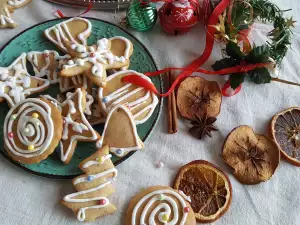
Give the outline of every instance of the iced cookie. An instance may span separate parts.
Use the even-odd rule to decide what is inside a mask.
[[[62,110],[62,114],[64,121],[63,132],[62,139],[60,143],[61,151],[61,160],[67,165],[71,160],[75,150],[78,141],[92,142],[96,142],[99,137],[99,135],[92,127],[85,117],[84,113],[86,106],[86,92],[84,88],[78,88],[74,93],[70,93],[65,101],[61,104]]]
[[[103,113],[101,113],[97,98],[97,88],[92,88],[91,94],[87,92],[86,93],[86,106],[84,112],[85,115],[88,121],[91,125],[95,125],[103,123],[105,123],[106,117]],[[62,102],[66,100],[66,95],[69,95],[69,93],[65,94],[60,94],[57,96],[57,100],[62,103]]]
[[[133,116],[130,111],[126,106],[122,105],[118,105],[112,108],[107,117],[103,132],[101,137],[97,144],[98,148],[104,145],[110,145],[110,151],[118,157],[122,157],[132,151],[140,150],[144,147],[143,143],[139,138]]]
[[[142,191],[133,198],[129,204],[126,215],[126,221],[125,225],[144,225],[148,224],[159,225],[167,224],[180,225],[196,225],[195,215],[189,203],[186,201],[185,196],[181,195],[178,191],[166,186],[154,186],[146,189]]]
[[[62,135],[62,122],[63,122],[60,111],[55,106],[45,99],[33,98],[28,98],[11,108],[6,116],[3,127],[5,148],[8,154],[17,162],[28,164],[37,163],[47,158],[55,149],[59,143]]]
[[[213,81],[208,81],[200,77],[189,77],[181,82],[177,92],[177,106],[179,111],[182,116],[188,119],[193,120],[197,119],[196,114],[199,117],[203,117],[206,113],[208,117],[216,117],[219,115],[221,108],[222,96],[220,88],[217,82]]]
[[[46,89],[50,85],[49,81],[41,78],[30,76],[27,71],[26,66],[26,53],[22,53],[9,67],[0,67],[0,102],[7,101],[10,107],[11,107],[23,100],[29,95],[40,92]]]
[[[86,75],[92,82],[98,86],[106,86],[106,70],[113,69],[118,69],[129,66],[129,59],[132,54],[133,50],[133,46],[131,42],[127,39],[123,37],[113,37],[108,39],[104,38],[97,41],[97,44],[90,46],[86,46],[69,43],[68,52],[74,59],[68,61],[68,64],[63,66],[63,69],[60,73],[60,75],[66,77],[70,77],[75,75],[82,74]]]
[[[14,10],[24,6],[31,2],[31,0],[0,0],[1,9],[0,10],[0,28],[13,28],[17,27],[17,25],[12,18],[10,14],[10,13],[14,12]]]
[[[280,160],[280,151],[277,146],[275,142],[270,138],[266,136],[262,135],[255,134],[252,128],[248,126],[244,125],[236,128],[229,134],[223,146],[222,155],[223,160],[233,169],[233,174],[241,183],[246,184],[257,184],[269,180],[275,172],[279,164]]]
[[[68,53],[67,46],[66,48],[66,43],[72,42],[73,44],[86,46],[87,44],[87,39],[89,36],[91,32],[92,25],[89,20],[80,17],[77,17],[66,20],[50,28],[46,29],[44,33],[47,38],[61,50],[65,53]]]
[[[81,75],[75,76],[68,78],[61,77],[57,74],[61,71],[63,65],[67,63],[70,60],[71,56],[67,55],[61,56],[55,51],[51,50],[46,50],[42,52],[34,51],[27,53],[27,59],[31,64],[36,77],[45,78],[50,81],[51,84],[59,83],[59,88],[62,93],[66,92],[79,87],[83,87],[87,89],[91,87],[91,82],[85,76]]]
[[[134,74],[140,76],[146,80],[152,82],[150,78],[142,74],[131,70],[123,71],[117,72],[107,77],[106,82],[106,87],[99,87],[98,99],[101,111],[107,115],[114,106],[121,104],[125,104],[130,110],[137,125],[145,122],[149,119],[158,103],[158,99],[155,94],[143,88],[130,83],[121,82],[123,77],[129,74]]]
[[[111,160],[111,156],[109,153],[109,146],[105,146],[79,164],[79,168],[86,173],[80,176],[73,179],[73,184],[78,192],[65,196],[61,203],[65,206],[69,208],[74,212],[77,217],[78,221],[93,221],[97,218],[114,213],[118,209],[111,203],[107,197],[116,191],[111,183],[111,178],[115,178],[117,175],[117,170],[114,166]]]

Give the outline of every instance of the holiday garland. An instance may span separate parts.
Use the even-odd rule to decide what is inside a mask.
[[[295,22],[292,18],[288,19],[283,17],[283,11],[279,9],[276,5],[267,0],[250,0],[246,1],[238,1],[232,2],[229,8],[220,19],[220,23],[216,27],[218,31],[216,38],[228,41],[224,50],[226,57],[218,61],[212,66],[214,70],[220,70],[244,64],[269,63],[269,66],[261,68],[256,68],[252,71],[235,73],[230,75],[229,82],[232,89],[237,89],[247,76],[248,78],[255,83],[260,84],[267,83],[277,79],[271,77],[269,70],[279,66],[286,54],[288,49],[291,44],[291,27],[293,27]],[[243,52],[237,43],[242,40],[245,42],[247,38],[243,31],[250,29],[254,21],[273,22],[274,28],[268,35],[272,41],[260,46],[256,46],[248,48],[244,45]],[[251,22],[246,23],[244,22],[248,20]]]

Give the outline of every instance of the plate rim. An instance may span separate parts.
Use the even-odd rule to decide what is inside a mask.
[[[23,166],[9,157],[5,151],[3,146],[1,150],[1,155],[9,161],[13,165],[22,170],[34,175],[47,178],[60,180],[65,179],[72,179],[79,175],[60,175],[50,174],[34,171],[28,168]],[[92,17],[81,17],[83,18],[90,19],[106,23],[117,27],[139,43],[145,51],[150,57],[153,63],[156,70],[158,70],[158,67],[152,55],[143,43],[136,37],[128,31],[118,25],[108,21]],[[17,38],[26,32],[34,28],[39,26],[53,21],[64,20],[72,18],[73,17],[66,17],[64,18],[58,18],[44,21],[31,26],[24,30],[19,33],[13,37],[0,48],[0,55],[8,45]],[[159,101],[158,106],[158,112],[155,118],[152,126],[142,140],[144,142],[149,137],[156,126],[158,122],[162,109],[163,103],[163,98],[158,96]],[[120,164],[126,160],[133,155],[137,151],[133,151],[115,162],[114,163],[114,167]],[[164,91],[163,90],[163,80],[161,75],[158,76],[160,83],[160,92]]]

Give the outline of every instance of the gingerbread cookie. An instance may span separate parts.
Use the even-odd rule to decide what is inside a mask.
[[[105,123],[106,117],[101,113],[99,105],[97,100],[97,96],[98,92],[96,88],[92,88],[91,94],[86,91],[86,106],[84,112],[85,115],[88,121],[91,125],[95,125],[103,123]],[[69,92],[65,94],[61,94],[63,93],[57,95],[57,101],[59,101],[61,103],[65,101],[67,95],[71,95],[70,94]]]
[[[126,104],[130,110],[137,125],[145,122],[149,119],[158,103],[158,99],[155,94],[143,88],[130,83],[126,83],[122,82],[122,78],[129,74],[134,74],[139,76],[150,82],[152,82],[150,78],[142,74],[131,70],[123,71],[117,72],[107,77],[106,82],[106,87],[99,87],[98,98],[99,102],[101,111],[106,115],[110,112],[111,109],[117,105],[122,104]]]
[[[114,166],[111,160],[111,156],[109,153],[109,146],[105,146],[79,164],[79,168],[86,173],[80,176],[73,179],[73,184],[78,192],[65,196],[61,203],[65,206],[71,209],[76,214],[79,221],[93,221],[97,218],[110,214],[114,213],[116,211],[116,207],[111,203],[107,197],[116,191],[112,185],[110,178],[115,178],[117,175],[117,170]]]
[[[144,146],[143,142],[140,139],[138,135],[136,125],[133,116],[130,111],[126,106],[122,105],[118,105],[111,109],[108,115],[101,138],[97,144],[98,148],[104,145],[110,145],[110,151],[114,154],[119,157],[123,157],[130,152],[142,149]]]
[[[31,64],[36,77],[45,78],[50,81],[51,84],[59,83],[59,88],[62,93],[66,92],[79,87],[83,87],[87,89],[91,88],[91,82],[84,76],[80,75],[69,78],[60,77],[58,74],[61,70],[63,65],[67,63],[72,57],[68,55],[60,56],[57,51],[50,50],[46,50],[42,52],[34,51],[27,53],[27,59]]]
[[[86,105],[86,92],[84,88],[78,88],[74,93],[70,93],[65,101],[61,104],[62,110],[62,115],[64,120],[63,133],[62,139],[60,143],[61,151],[61,160],[67,165],[71,160],[75,150],[78,141],[96,142],[100,135],[95,131],[87,120],[84,114],[85,109]]]
[[[196,223],[195,216],[190,204],[186,201],[185,196],[181,195],[178,191],[166,186],[154,186],[146,189],[141,192],[134,197],[131,201],[128,207],[126,215],[126,225],[143,225],[147,224],[160,225],[166,224],[181,225],[195,225]]]
[[[47,80],[41,78],[30,76],[27,71],[26,64],[26,53],[22,53],[9,67],[0,67],[0,102],[7,101],[10,107],[11,107],[23,100],[29,95],[40,92],[44,90],[49,86],[50,82]]]
[[[96,45],[90,46],[79,46],[75,44],[70,43],[70,45],[68,53],[75,58],[68,61],[68,64],[63,66],[63,69],[60,73],[60,75],[66,77],[70,77],[75,75],[82,74],[86,75],[92,82],[98,86],[105,86],[106,82],[106,70],[113,69],[117,69],[125,67],[129,65],[129,59],[133,51],[133,47],[131,42],[127,39],[123,37],[114,37],[110,38],[105,38],[98,40]]]
[[[37,163],[46,158],[55,150],[62,136],[62,122],[63,122],[60,111],[55,106],[45,99],[33,98],[28,98],[11,108],[6,117],[4,123],[4,138],[5,148],[8,154],[16,161],[27,164]]]
[[[30,0],[0,0],[0,7],[1,5],[0,14],[0,28],[13,28],[17,27],[17,25],[12,18],[10,14],[10,13],[14,12],[14,10],[22,7],[30,3],[32,1]]]
[[[46,29],[44,33],[47,38],[53,43],[61,50],[66,53],[68,53],[67,46],[66,48],[66,43],[72,42],[72,43],[77,45],[78,46],[86,46],[87,44],[87,39],[89,36],[91,32],[92,25],[89,20],[80,17],[76,17],[68,20],[66,20],[50,28]]]

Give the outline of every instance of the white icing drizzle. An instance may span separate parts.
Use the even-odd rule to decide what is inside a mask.
[[[23,100],[29,95],[33,92],[37,92],[42,90],[50,84],[48,80],[42,79],[37,77],[33,77],[28,74],[26,67],[26,53],[22,53],[9,67],[0,67],[0,96],[6,99],[9,103],[12,106],[18,103]],[[37,87],[30,87],[31,83],[31,79],[33,79],[44,82],[41,86]],[[7,88],[9,88],[8,94],[7,92]],[[13,73],[12,75],[9,73]]]
[[[125,61],[129,59],[131,46],[131,42],[127,39],[123,37],[114,37],[109,39],[105,38],[98,40],[97,43],[96,50],[93,45],[88,48],[82,45],[74,44],[70,47],[78,53],[80,58],[75,59],[70,61],[69,65],[64,65],[65,69],[71,68],[77,66],[83,66],[87,62],[94,64],[91,69],[92,74],[97,77],[101,78],[105,70],[104,65],[112,65],[117,62],[125,63]],[[109,40],[122,39],[126,44],[126,49],[123,56],[119,57],[114,55],[109,49]]]
[[[67,93],[67,98],[61,105],[62,108],[68,105],[69,110],[67,114],[68,115],[63,115],[65,120],[62,139],[65,140],[69,138],[71,138],[69,145],[65,154],[64,151],[63,143],[62,141],[60,142],[61,150],[61,159],[62,161],[66,161],[71,151],[74,140],[88,140],[92,141],[98,139],[97,135],[95,131],[89,123],[84,115],[82,107],[82,95],[83,95],[82,91],[79,87],[74,93]],[[77,113],[76,112],[76,108],[79,108],[80,118],[82,122],[83,123],[79,123],[72,120],[71,114]],[[70,137],[69,134],[69,125],[71,125],[73,130],[74,131],[78,133],[76,134],[75,134]],[[88,131],[91,133],[91,137],[84,136],[79,134],[84,132],[82,131]],[[78,95],[78,102],[76,107],[75,108],[75,104],[73,100],[76,95]]]
[[[114,178],[116,177],[118,173],[117,169],[113,168],[111,169],[110,169],[106,171],[99,173],[91,175],[88,176],[90,176],[94,179],[92,180],[100,178],[109,174],[112,173],[114,174]],[[80,183],[86,183],[91,181],[88,181],[86,177],[81,177],[76,179],[75,179],[73,183],[75,185],[79,184]]]
[[[53,122],[51,116],[51,109],[49,105],[41,100],[36,98],[37,99],[25,99],[19,104],[12,107],[6,116],[4,123],[4,139],[8,150],[12,152],[13,154],[27,158],[35,157],[43,153],[48,148],[51,143],[54,133],[54,127]],[[16,145],[15,141],[16,139],[21,142],[24,146],[29,147],[31,144],[35,148],[31,150],[26,149],[22,149]],[[9,133],[12,133],[15,127],[17,131],[12,138],[9,137]],[[37,118],[32,117],[32,113],[38,113],[39,117]],[[12,119],[12,115],[14,115],[16,119]]]
[[[75,44],[80,45],[87,45],[87,39],[86,41],[87,36],[91,33],[91,30],[92,26],[89,20],[79,17],[75,17],[65,21],[45,30],[45,34],[47,38],[66,52],[67,52],[67,49],[63,42],[63,39],[69,40]],[[70,32],[67,23],[77,20],[84,21],[87,25],[87,29],[78,35],[77,37],[81,42],[82,43],[78,43],[74,38]],[[53,31],[55,35],[55,39],[49,34]]]
[[[82,195],[83,195],[97,191],[103,188],[109,184],[111,183],[111,181],[107,181],[103,183],[94,188],[92,188],[87,190],[83,190],[76,193],[70,194],[64,197],[64,201],[66,202],[73,203],[80,203],[92,201],[97,201],[104,200],[105,202],[104,204],[80,208],[77,214],[77,219],[80,221],[84,221],[86,217],[85,213],[87,209],[103,208],[109,205],[110,203],[109,199],[105,197],[100,196],[96,196],[91,198],[76,198]],[[116,168],[112,168],[103,172],[90,175],[76,178],[73,182],[73,185],[77,185],[81,183],[93,182],[94,180],[104,178],[108,175],[112,173],[114,178],[117,176],[118,172]],[[87,164],[85,168],[96,164],[90,163],[88,163],[88,162],[94,162],[94,160],[86,162]],[[104,155],[104,160],[108,160],[112,156],[108,155]],[[92,177],[92,180],[88,180],[88,177]]]
[[[138,150],[142,149],[142,146],[139,140],[139,138],[134,120],[134,119],[130,111],[126,106],[122,105],[117,105],[110,111],[107,117],[106,121],[101,138],[100,139],[97,143],[97,147],[100,148],[103,146],[103,143],[105,135],[106,130],[109,123],[110,118],[115,111],[119,109],[122,109],[127,115],[130,121],[132,128],[136,146],[128,147],[121,147],[119,148],[114,146],[110,146],[110,152],[111,152],[119,157],[122,157],[132,151]],[[119,155],[118,150],[122,152]]]
[[[12,6],[16,6],[21,5],[27,1],[28,0],[9,0],[7,3]]]
[[[58,76],[58,71],[60,71],[61,70],[63,65],[72,57],[68,55],[61,56],[55,51],[46,50],[42,52],[34,51],[27,53],[27,59],[31,64],[33,68],[36,77],[47,77],[51,84],[60,83],[60,86],[62,83],[62,78]],[[38,58],[38,57],[43,56],[45,60],[45,64],[42,68],[38,69],[40,64]],[[56,66],[56,68],[50,68],[54,70],[53,71],[49,70],[51,69],[49,68],[53,66],[54,63]],[[54,61],[50,61],[52,56]],[[66,88],[66,86],[62,86],[62,89]]]
[[[0,24],[4,26],[5,25],[9,24],[13,24],[15,23],[11,17],[11,16],[8,9],[6,8],[4,8],[3,11],[4,11],[6,15],[0,15]]]
[[[179,190],[179,193],[183,196],[185,200],[191,203],[192,202],[191,197],[186,195],[183,191]]]
[[[87,115],[92,115],[92,110],[91,112],[92,108],[92,104],[94,103],[94,99],[93,96],[87,93],[86,96],[87,101],[86,102],[86,108],[84,113]]]
[[[140,225],[145,224],[157,225],[155,219],[158,212],[158,219],[160,223],[171,225],[184,225],[187,219],[188,214],[183,211],[187,205],[185,201],[182,196],[175,191],[167,189],[164,190],[158,190],[150,193],[143,197],[136,205],[133,210],[132,215],[132,225],[136,225],[136,218],[138,210],[143,210],[142,211],[140,218],[138,218]],[[183,214],[182,218],[179,218],[179,209],[176,201],[172,198],[176,198],[180,203],[182,208],[182,214]],[[172,221],[163,221],[163,215],[166,214],[170,216],[172,212],[173,216]],[[150,208],[157,202],[161,202],[154,208],[152,212],[149,212]],[[146,224],[146,216],[150,213],[149,220]],[[146,205],[141,209],[141,206],[147,201],[148,201]],[[159,197],[163,194],[163,200]],[[169,204],[165,203],[168,202]]]
[[[82,168],[86,169],[87,168],[91,166],[96,165],[102,164],[107,160],[111,158],[112,156],[113,155],[109,154],[104,156],[103,155],[102,162],[99,162],[99,158],[96,158],[96,160],[92,160],[88,161],[82,165]]]
[[[98,93],[98,97],[103,110],[108,114],[113,106],[123,103],[133,95],[145,89],[144,88],[138,87],[131,91],[127,90],[134,84],[128,83],[130,84],[126,84],[113,92],[106,96],[103,95],[104,89],[103,87],[100,87]],[[147,121],[151,116],[155,108],[158,103],[158,98],[153,92],[147,91],[145,95],[131,102],[126,101],[126,103],[130,108],[131,112],[132,111],[143,104],[145,106],[133,115],[135,120],[136,124],[141,124]],[[119,76],[123,76],[125,74],[134,74],[139,76],[151,82],[150,78],[142,74],[132,70],[124,70],[126,71],[121,71],[113,74],[107,77],[106,81],[107,83],[112,80]],[[147,111],[149,110],[148,114],[142,119],[137,119],[140,115]],[[152,98],[152,102],[146,106],[145,102],[150,98]],[[106,102],[102,101],[104,97],[108,100]]]

